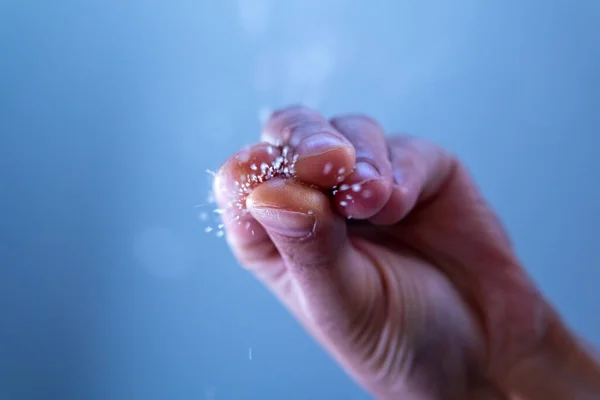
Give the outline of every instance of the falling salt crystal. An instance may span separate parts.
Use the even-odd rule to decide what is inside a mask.
[[[216,172],[213,171],[209,169],[206,169],[206,172],[210,175],[214,177],[215,175],[216,177]]]
[[[218,229],[222,229],[224,227],[224,223],[223,225],[222,223],[218,225]]]
[[[203,221],[204,221],[208,218],[208,214],[205,212],[201,212],[199,215],[199,219]]]
[[[340,206],[344,207],[348,205],[348,204],[346,201],[342,201],[338,204],[340,204]]]
[[[216,236],[219,237],[223,237],[224,235],[224,231],[220,230],[216,232]]]
[[[350,186],[346,184],[342,184],[340,187],[340,190],[343,191],[347,190],[351,187]]]
[[[326,175],[328,175],[331,171],[333,167],[332,163],[328,162],[324,165],[323,172],[323,174]]]
[[[361,189],[361,185],[359,184],[353,184],[352,187],[352,191],[357,192],[359,192]]]
[[[212,211],[215,213],[218,214],[223,214],[227,211],[224,209],[216,209]]]
[[[338,174],[340,174],[340,175],[345,173],[346,169],[343,167],[338,170]]]
[[[346,195],[346,199],[351,200],[352,200],[353,197],[350,195]]]
[[[214,230],[213,229],[212,227],[207,227],[203,230],[207,233],[208,233]]]
[[[256,164],[251,164],[250,167],[252,170],[257,170],[257,168]]]
[[[207,197],[207,202],[210,203],[214,203],[215,201],[214,194],[211,192],[210,192]]]

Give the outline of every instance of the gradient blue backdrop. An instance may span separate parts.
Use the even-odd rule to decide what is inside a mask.
[[[389,129],[425,136],[444,144],[464,157],[507,226],[526,265],[546,293],[581,334],[600,346],[599,282],[600,206],[600,2],[591,0],[427,1],[257,0],[223,1],[175,0],[54,0],[50,1],[0,0],[0,399],[181,400],[287,399],[292,400],[364,399],[368,398],[315,344],[256,281],[236,265],[223,240],[204,232],[205,223],[197,220],[211,183],[204,169],[216,169],[231,152],[257,139],[260,119],[268,109],[299,102],[318,107],[327,115],[351,111],[369,112]]]

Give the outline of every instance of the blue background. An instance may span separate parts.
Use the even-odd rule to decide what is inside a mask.
[[[231,152],[258,139],[259,121],[269,109],[300,102],[317,107],[327,115],[354,110],[372,114],[388,129],[432,138],[461,155],[506,223],[523,260],[544,291],[579,333],[600,346],[599,280],[600,206],[600,2],[591,0],[519,1],[486,2],[473,0],[355,1],[329,0],[277,1],[273,0],[201,1],[0,0],[0,399],[139,399],[230,400],[245,399],[364,399],[368,398],[317,346],[258,282],[236,265],[223,239],[204,233],[205,223],[198,220],[211,184],[205,168],[216,169]]]

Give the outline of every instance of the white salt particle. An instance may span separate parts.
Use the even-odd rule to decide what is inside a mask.
[[[348,204],[346,201],[342,201],[338,204],[340,204],[340,206],[344,207],[348,205]]]
[[[324,165],[323,173],[324,175],[328,175],[331,171],[333,167],[332,163],[328,162]]]
[[[346,195],[346,199],[351,200],[352,200],[352,196],[350,195]]]
[[[343,191],[347,190],[351,187],[350,186],[346,184],[342,184],[340,187],[340,190]]]
[[[353,184],[352,187],[352,191],[357,192],[359,192],[361,189],[361,185],[359,184]]]
[[[308,212],[309,215],[312,215],[313,213],[312,209],[311,211],[310,209]]]
[[[224,209],[216,209],[212,211],[215,213],[218,214],[223,214],[227,211]]]
[[[220,230],[216,232],[216,236],[219,237],[223,237],[224,235],[224,231]]]
[[[338,175],[339,173],[340,175],[345,173],[346,169],[342,167],[342,169],[341,167],[338,171]]]
[[[252,170],[257,170],[257,168],[256,164],[251,164],[250,167]]]
[[[203,230],[207,233],[208,233],[212,231],[214,229],[211,227],[207,227]]]
[[[216,172],[213,171],[209,169],[206,169],[206,172],[212,176],[214,176],[212,177],[216,176]]]

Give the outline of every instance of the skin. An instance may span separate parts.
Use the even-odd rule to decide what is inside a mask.
[[[280,151],[268,152],[269,144],[292,146],[297,156],[295,179],[275,178],[255,186],[250,194],[242,199],[241,208],[230,207],[224,215],[228,242],[239,262],[261,280],[346,371],[377,399],[600,399],[600,367],[585,346],[570,332],[550,304],[541,295],[517,259],[504,228],[479,191],[464,165],[453,155],[434,144],[419,139],[402,136],[387,138],[377,121],[362,115],[347,115],[328,120],[312,109],[294,107],[275,112],[265,125],[260,142],[232,156],[221,168],[215,180],[215,195],[221,208],[237,198],[233,190],[241,174],[251,173],[251,164],[271,161]],[[334,196],[331,189],[338,184],[360,184],[360,191],[338,191]]]

